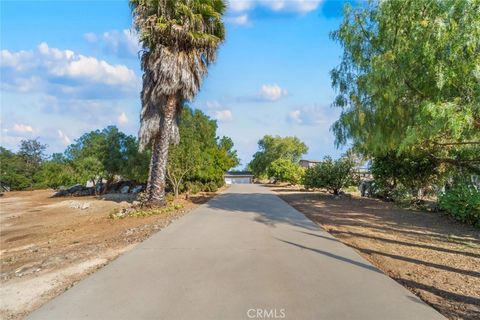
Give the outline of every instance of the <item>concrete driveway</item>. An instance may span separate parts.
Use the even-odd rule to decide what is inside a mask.
[[[47,304],[30,315],[30,319],[209,319],[423,319],[444,319],[441,315],[326,232],[265,188],[257,185],[234,185],[224,193],[185,216]]]

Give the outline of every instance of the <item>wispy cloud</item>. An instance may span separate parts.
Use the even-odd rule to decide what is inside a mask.
[[[61,141],[64,145],[70,145],[71,143],[71,139],[60,129],[58,129],[57,132],[59,137]]]
[[[214,118],[219,121],[223,122],[232,121],[233,119],[233,115],[231,111],[232,110],[226,109],[225,110],[221,110],[215,111]]]
[[[313,126],[330,128],[333,123],[338,117],[338,111],[332,108],[315,105],[316,106],[304,107],[298,108],[291,111],[287,114],[287,121],[292,124],[300,125],[305,126]]]
[[[127,124],[129,120],[126,114],[124,113],[126,112],[122,112],[118,117],[117,120],[120,125],[122,125]]]
[[[238,16],[232,16],[226,17],[227,24],[228,23],[230,23],[234,25],[241,26],[247,26],[251,24],[248,14],[244,13],[246,14],[236,15]]]
[[[15,132],[20,133],[33,133],[34,131],[33,127],[29,125],[23,124],[14,124],[13,129]]]
[[[141,50],[141,46],[137,32],[131,29],[126,29],[120,30],[115,29],[98,34],[91,32],[85,33],[83,36],[86,41],[92,46],[100,49],[107,54],[115,55],[120,58],[130,58],[137,59]]]
[[[307,13],[317,9],[322,1],[320,0],[230,0],[230,10],[234,12],[245,12],[251,10],[255,8],[265,8],[277,12],[286,12]]]

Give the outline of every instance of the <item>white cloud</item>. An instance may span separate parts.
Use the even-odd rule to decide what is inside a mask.
[[[254,7],[255,3],[255,1],[235,0],[231,0],[229,3],[229,8],[233,11],[246,11]]]
[[[97,40],[97,35],[95,33],[91,32],[87,33],[86,32],[83,36],[86,41],[90,43],[95,43]]]
[[[2,90],[22,92],[42,92],[54,95],[63,94],[71,97],[76,96],[113,94],[118,95],[127,92],[137,92],[140,85],[140,78],[130,69],[124,65],[114,65],[91,56],[85,56],[70,50],[62,50],[50,47],[44,42],[38,46],[36,50],[12,52],[8,50],[1,50],[1,56],[0,69],[2,73],[2,79],[1,86]]]
[[[129,120],[125,113],[126,112],[122,112],[118,117],[117,119],[119,124],[122,125],[128,123]]]
[[[86,41],[95,48],[101,48],[106,53],[122,58],[132,58],[137,59],[142,48],[136,30],[128,29],[118,30],[114,29],[101,34],[97,34],[92,32],[86,33],[82,36]]]
[[[15,131],[19,133],[33,133],[34,131],[33,127],[29,125],[23,124],[14,124],[13,129]]]
[[[110,53],[117,55],[122,58],[127,57],[131,57],[135,58],[138,57],[138,53],[141,49],[141,46],[138,37],[137,33],[132,30],[125,29],[120,31],[114,30],[108,32],[104,32],[102,38],[104,42],[105,46],[105,50]]]
[[[229,7],[231,11],[236,12],[245,12],[253,9],[256,7],[261,7],[269,9],[276,12],[293,12],[302,14],[307,13],[313,11],[318,8],[318,7],[322,1],[320,0],[249,0],[231,0]]]
[[[329,128],[338,117],[338,112],[333,109],[316,105],[316,106],[300,108],[292,111],[287,114],[287,121],[291,123],[299,125],[314,126],[320,126]]]
[[[213,110],[222,108],[221,104],[216,100],[212,100],[214,101],[208,101],[206,102],[206,106],[209,110]]]
[[[262,85],[261,89],[258,95],[261,99],[269,101],[276,101],[278,100],[282,97],[288,95],[288,91],[280,87],[279,85],[275,84],[271,85],[265,84],[263,85]]]
[[[301,111],[299,110],[295,110],[293,111],[288,113],[288,118],[291,122],[299,124],[303,123],[302,122],[301,115]]]
[[[62,130],[58,129],[57,131],[58,133],[58,137],[59,135],[60,139],[64,145],[69,145],[71,144],[71,140],[70,139]]]
[[[223,110],[215,111],[215,115],[214,118],[219,121],[224,122],[233,120],[233,115],[231,111],[232,110],[227,109]]]
[[[245,26],[250,25],[250,22],[248,14],[242,14],[242,15],[231,17],[227,17],[226,20],[228,22],[235,25],[241,26]]]

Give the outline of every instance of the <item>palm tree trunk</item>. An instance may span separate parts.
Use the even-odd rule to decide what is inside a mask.
[[[166,175],[168,155],[173,123],[175,120],[178,102],[178,98],[176,95],[172,95],[167,98],[166,105],[164,109],[159,135],[155,138],[153,142],[149,176],[146,192],[147,199],[147,205],[152,206],[162,206],[166,204],[165,195]]]

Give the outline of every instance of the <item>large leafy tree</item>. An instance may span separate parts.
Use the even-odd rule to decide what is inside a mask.
[[[233,141],[227,137],[223,137],[219,139],[216,135],[217,125],[216,121],[211,119],[200,110],[193,110],[187,107],[184,107],[179,125],[179,130],[181,138],[179,145],[170,145],[169,157],[167,171],[167,178],[176,196],[181,189],[186,189],[186,182],[207,184],[212,183],[218,186],[223,184],[223,176],[225,172],[239,164],[239,160],[234,149]]]
[[[264,177],[268,174],[268,169],[272,162],[278,159],[286,159],[292,162],[298,162],[303,154],[308,153],[308,148],[299,138],[292,136],[285,137],[265,135],[258,143],[259,150],[253,156],[252,160],[248,166],[257,177]]]
[[[338,145],[353,142],[355,148],[370,156],[381,156],[391,152],[402,154],[425,154],[439,164],[444,163],[479,172],[480,154],[480,0],[393,0],[368,3],[356,8],[346,7],[343,23],[332,35],[344,48],[342,62],[331,72],[333,85],[339,92],[333,104],[343,109],[340,119],[333,126]]]
[[[106,182],[102,191],[106,191],[110,183],[113,182],[116,176],[137,180],[141,180],[145,166],[145,156],[137,151],[138,145],[134,137],[128,136],[120,131],[114,126],[110,126],[102,130],[97,130],[86,133],[76,140],[74,144],[70,145],[65,152],[67,160],[71,162],[82,182],[91,181],[95,186],[105,178]]]
[[[215,60],[216,50],[224,38],[225,33],[222,16],[226,8],[226,3],[222,0],[130,0],[134,18],[134,24],[140,35],[140,39],[143,45],[142,61],[143,77],[141,124],[139,134],[140,146],[142,150],[151,144],[152,148],[149,177],[146,191],[147,201],[150,205],[161,205],[165,203],[165,181],[169,146],[171,142],[178,142],[179,138],[177,120],[184,100],[191,100],[199,90],[202,79],[206,74],[208,65]]]

